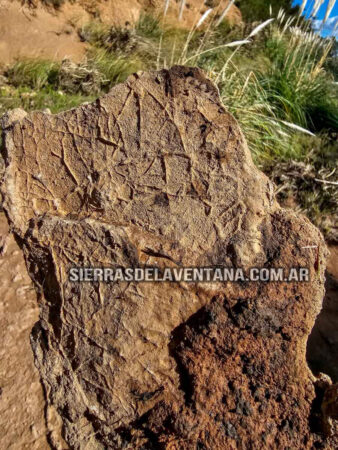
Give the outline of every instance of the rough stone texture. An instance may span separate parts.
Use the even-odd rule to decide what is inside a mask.
[[[323,372],[329,375],[334,382],[338,383],[338,246],[330,246],[330,258],[328,263],[325,287],[326,293],[322,309],[317,319],[314,327],[308,340],[307,351],[307,357],[310,367],[314,373],[319,372]]]
[[[3,213],[0,213],[0,273],[1,285],[0,310],[0,449],[9,449],[43,450],[47,448],[46,429],[44,415],[44,398],[38,372],[34,365],[29,337],[33,325],[38,319],[38,310],[34,288],[25,268],[22,253],[14,240],[14,236],[9,233],[7,221]]]
[[[186,449],[311,448],[315,445],[330,448],[336,447],[334,401],[324,400],[330,381],[321,384],[319,395],[305,360],[307,338],[322,305],[326,248],[320,233],[306,219],[280,209],[274,198],[272,184],[253,164],[243,136],[235,120],[224,110],[215,87],[199,70],[177,67],[168,71],[137,74],[96,102],[55,116],[38,112],[27,115],[19,109],[4,119],[6,172],[3,185],[4,207],[12,227],[24,251],[29,272],[39,292],[40,320],[32,332],[34,356],[48,398],[48,410],[55,412],[63,419],[63,436],[71,448],[148,448]],[[311,274],[311,283],[174,284],[128,283],[107,284],[99,283],[76,284],[68,282],[67,273],[72,266],[138,266],[146,263],[161,266],[206,266],[215,265],[297,267],[309,267]],[[55,448],[63,448],[56,435],[50,438]]]

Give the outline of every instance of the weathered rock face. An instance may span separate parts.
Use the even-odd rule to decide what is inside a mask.
[[[38,319],[38,309],[34,289],[25,267],[22,253],[15,242],[14,237],[9,232],[6,217],[0,212],[0,271],[1,285],[0,310],[0,448],[5,449],[15,448],[19,449],[44,450],[48,447],[46,439],[46,429],[44,415],[44,398],[38,372],[34,366],[29,337],[33,325]]]
[[[317,440],[320,445],[333,445],[335,437],[331,434],[326,440],[311,430],[316,404],[316,392],[305,359],[307,337],[321,307],[326,250],[321,234],[305,219],[280,209],[274,198],[271,183],[254,165],[238,125],[222,106],[216,88],[199,70],[176,67],[168,71],[137,74],[96,102],[55,116],[42,113],[26,114],[18,109],[4,118],[6,171],[3,189],[5,210],[24,251],[29,272],[39,292],[40,320],[32,332],[34,355],[48,399],[48,408],[62,417],[64,438],[71,448],[187,448],[310,448]],[[311,276],[310,283],[175,284],[171,283],[70,283],[68,273],[72,266],[135,267],[143,264],[167,266],[309,267]],[[54,436],[54,447],[62,446]]]

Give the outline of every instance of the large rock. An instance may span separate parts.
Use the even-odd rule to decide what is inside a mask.
[[[27,266],[39,294],[40,318],[32,333],[33,351],[48,400],[48,409],[59,414],[63,422],[63,435],[69,446],[76,449],[121,448],[215,449],[234,448],[310,448],[314,445],[333,445],[335,437],[326,431],[327,438],[313,432],[313,418],[321,417],[321,408],[305,358],[307,338],[321,307],[326,250],[321,234],[304,218],[280,209],[274,198],[272,184],[254,165],[239,126],[221,104],[216,87],[199,70],[177,67],[167,71],[136,74],[94,103],[55,116],[39,112],[28,115],[17,109],[4,119],[6,171],[3,190],[8,218],[25,254]],[[168,283],[70,283],[67,274],[72,266],[140,266],[144,264],[163,266],[309,267],[312,282],[206,284]],[[54,445],[62,447],[54,436]]]

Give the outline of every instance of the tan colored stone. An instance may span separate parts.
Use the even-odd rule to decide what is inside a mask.
[[[48,446],[46,436],[46,428],[44,414],[44,397],[37,370],[34,365],[29,336],[33,325],[38,319],[38,309],[34,287],[27,273],[22,253],[14,240],[14,236],[9,233],[7,221],[3,213],[0,213],[0,270],[1,286],[0,311],[0,448],[8,449],[45,450]]]

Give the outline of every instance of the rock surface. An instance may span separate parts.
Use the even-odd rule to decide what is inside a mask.
[[[274,198],[271,183],[253,164],[243,136],[235,120],[224,110],[215,87],[199,70],[177,67],[168,71],[136,74],[98,101],[55,116],[38,112],[27,115],[23,110],[15,110],[4,119],[6,172],[2,189],[7,216],[24,252],[28,269],[39,294],[40,320],[32,332],[34,356],[46,393],[50,414],[58,414],[63,422],[63,437],[71,448],[166,448],[170,449],[311,448],[315,445],[334,449],[338,437],[324,427],[313,427],[313,418],[321,417],[335,408],[324,408],[316,396],[315,384],[306,363],[306,341],[322,304],[326,248],[320,233],[304,218],[280,209]],[[309,267],[312,282],[215,284],[125,283],[70,283],[68,273],[72,266],[130,267],[142,265],[177,266]],[[50,437],[55,448],[64,448],[56,434]]]
[[[25,268],[22,253],[14,240],[14,236],[9,233],[7,221],[3,213],[0,213],[0,271],[1,285],[0,308],[0,340],[1,344],[0,353],[0,448],[5,449],[11,449],[43,450],[48,448],[46,437],[46,428],[44,416],[44,398],[38,372],[34,365],[29,337],[33,325],[38,319],[38,310],[34,288]]]

